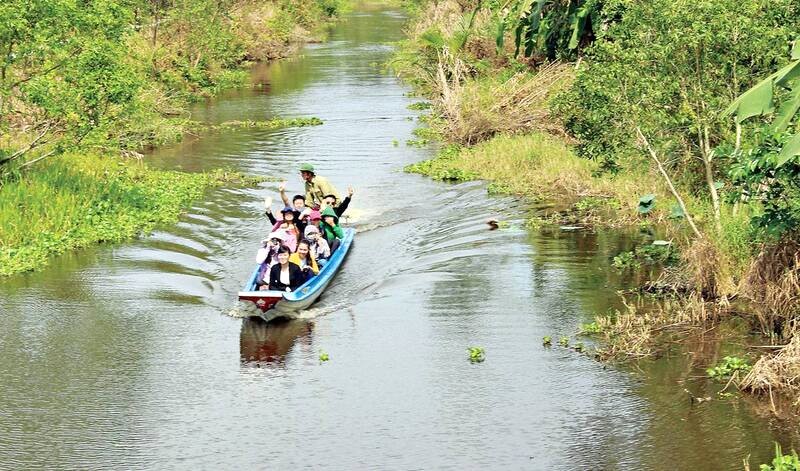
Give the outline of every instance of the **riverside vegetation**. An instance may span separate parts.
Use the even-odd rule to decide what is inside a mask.
[[[428,137],[435,135],[445,143],[437,158],[409,166],[406,170],[450,181],[488,179],[490,190],[541,200],[569,201],[569,207],[544,221],[608,226],[632,224],[660,225],[680,261],[647,286],[665,298],[656,308],[629,303],[629,309],[595,320],[607,359],[654,354],[660,334],[675,328],[716,323],[736,316],[746,320],[751,330],[776,347],[736,375],[740,388],[759,394],[784,393],[800,406],[800,301],[800,179],[800,5],[796,1],[670,0],[411,0],[406,3],[414,16],[392,66],[430,102],[430,114],[422,117]],[[652,249],[640,249],[617,258],[619,266],[635,264],[633,257],[651,254]]]
[[[300,43],[324,39],[324,27],[347,7],[346,0],[101,0],[45,0],[34,2],[8,0],[0,5],[0,276],[43,267],[49,256],[97,242],[122,240],[152,229],[158,223],[173,221],[183,207],[210,186],[233,183],[253,184],[257,180],[221,171],[197,174],[151,170],[140,162],[141,150],[174,142],[188,134],[234,127],[271,128],[322,124],[317,118],[276,119],[265,122],[233,122],[209,126],[192,121],[188,109],[192,101],[213,97],[224,88],[244,85],[249,75],[246,68],[252,62],[286,57]]]

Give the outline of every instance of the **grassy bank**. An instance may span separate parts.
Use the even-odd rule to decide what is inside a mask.
[[[504,194],[510,194],[527,198],[532,200],[549,202],[558,201],[561,209],[573,209],[563,213],[563,217],[579,217],[579,222],[610,226],[642,221],[638,211],[638,200],[630,196],[656,191],[657,197],[667,199],[667,192],[650,175],[612,175],[599,172],[599,163],[576,156],[571,147],[558,137],[537,131],[532,133],[515,135],[501,134],[471,147],[451,145],[443,150],[433,159],[410,165],[405,170],[409,172],[422,174],[439,180],[452,181],[486,180],[490,182],[489,191]],[[664,217],[663,212],[656,211],[648,220],[659,221]]]
[[[799,6],[789,0],[779,0],[766,7],[759,1],[704,0],[698,5],[665,1],[572,2],[507,2],[502,5],[446,0],[413,2],[417,14],[394,62],[395,70],[431,103],[423,136],[436,136],[447,144],[435,159],[409,166],[406,170],[444,180],[489,180],[489,190],[570,206],[550,222],[592,225],[659,224],[680,254],[680,262],[643,288],[668,300],[597,319],[606,358],[638,357],[658,353],[657,343],[665,331],[711,325],[736,316],[748,323],[752,332],[778,347],[756,362],[748,381],[738,374],[741,387],[757,393],[780,391],[800,400],[800,387],[791,379],[800,362],[794,343],[800,312],[800,247],[796,242],[799,226],[796,176],[800,164],[786,145],[800,130],[787,90],[799,90],[798,84],[773,91],[782,115],[773,116],[775,102],[756,104],[745,92],[776,70],[800,69],[800,47],[790,54]],[[751,101],[736,106],[737,95]]]
[[[175,222],[184,208],[212,186],[252,184],[262,180],[224,171],[194,174],[150,169],[143,164],[94,155],[65,155],[44,164],[37,172],[20,175],[6,179],[0,189],[0,276],[44,268],[51,257],[70,250],[104,242],[118,242],[152,231],[157,225]]]
[[[189,105],[195,101],[216,96],[222,89],[247,85],[249,64],[288,56],[301,44],[325,39],[326,29],[349,5],[346,0],[314,0],[257,2],[252,0],[168,2],[131,2],[112,0],[76,10],[70,0],[54,0],[46,5],[13,0],[0,11],[0,23],[8,26],[0,35],[0,106],[0,174],[27,167],[44,158],[66,152],[83,151],[130,154],[150,147],[178,141],[196,125],[191,119]]]
[[[156,225],[175,221],[183,208],[209,188],[224,184],[252,183],[258,180],[222,171],[203,174],[157,171],[120,157],[140,156],[140,151],[181,140],[185,135],[198,135],[242,127],[264,129],[321,125],[319,118],[278,118],[267,121],[235,121],[212,125],[192,121],[188,108],[192,102],[216,96],[223,89],[247,84],[250,63],[289,56],[300,44],[325,39],[326,29],[349,6],[345,0],[255,1],[251,0],[168,2],[91,1],[78,10],[70,0],[56,0],[42,4],[10,0],[0,11],[0,101],[0,276],[42,268],[52,256],[100,242],[117,242],[151,231]]]

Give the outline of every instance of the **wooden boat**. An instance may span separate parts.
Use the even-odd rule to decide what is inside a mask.
[[[333,253],[319,273],[293,292],[271,291],[257,291],[256,280],[262,264],[258,264],[241,292],[237,293],[246,317],[260,317],[267,321],[280,317],[287,318],[295,318],[299,312],[311,306],[324,291],[342,264],[353,242],[355,230],[351,228],[345,228],[343,238],[337,250]]]

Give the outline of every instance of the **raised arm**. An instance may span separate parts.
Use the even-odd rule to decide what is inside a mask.
[[[266,214],[269,220],[272,225],[275,225],[277,221],[273,214],[271,210],[272,198],[270,197],[266,197],[264,201],[265,210],[265,214]]]
[[[287,183],[288,182],[284,181],[279,184],[279,192],[282,200],[284,204],[284,207],[289,206],[290,206],[290,201],[285,191],[286,185]]]
[[[348,196],[343,200],[341,202],[338,207],[334,208],[337,216],[341,217],[348,208],[354,193],[353,187],[349,185],[348,190]]]

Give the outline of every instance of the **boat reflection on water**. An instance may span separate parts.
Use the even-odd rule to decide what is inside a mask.
[[[243,319],[240,337],[240,361],[243,366],[259,367],[264,366],[283,366],[288,353],[298,341],[310,348],[314,323],[300,320],[290,320],[267,323],[258,318]]]

